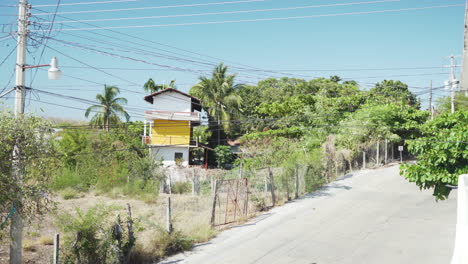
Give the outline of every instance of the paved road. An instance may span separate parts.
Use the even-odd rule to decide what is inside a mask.
[[[339,263],[368,264],[403,264],[407,263],[442,264],[450,262],[454,239],[456,216],[456,192],[446,201],[436,202],[429,191],[420,191],[414,184],[406,182],[399,174],[398,165],[389,168],[363,171],[343,178],[327,186],[322,190],[269,212],[242,226],[225,231],[208,243],[198,246],[191,252],[176,255],[161,263],[208,263],[225,264],[263,263],[332,264]]]

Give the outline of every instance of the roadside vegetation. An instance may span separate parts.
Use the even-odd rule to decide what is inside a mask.
[[[253,214],[315,190],[341,176],[364,167],[370,168],[399,158],[398,146],[404,146],[403,157],[417,159],[416,164],[404,164],[401,169],[402,175],[422,188],[433,188],[436,199],[444,199],[450,194],[447,185],[456,185],[458,175],[468,172],[467,127],[468,121],[467,98],[457,94],[457,113],[449,114],[446,99],[441,99],[434,120],[430,121],[430,113],[423,109],[416,93],[410,91],[408,85],[396,80],[383,80],[369,90],[365,90],[353,81],[343,81],[337,76],[308,80],[288,78],[262,80],[256,85],[239,84],[226,66],[221,63],[210,77],[204,77],[190,90],[191,94],[200,98],[208,115],[208,125],[195,129],[194,134],[200,142],[213,149],[208,156],[212,174],[200,182],[200,191],[195,195],[192,181],[171,183],[168,187],[168,173],[161,167],[161,162],[153,159],[141,138],[143,127],[142,122],[130,122],[125,108],[126,98],[117,97],[120,89],[108,85],[97,97],[97,104],[86,111],[86,116],[92,117],[89,125],[78,125],[64,122],[52,123],[41,118],[26,115],[16,119],[8,112],[0,114],[0,225],[0,248],[6,248],[9,239],[7,233],[10,217],[16,213],[22,214],[31,226],[26,233],[28,243],[24,243],[24,250],[30,252],[42,252],[38,262],[50,259],[51,246],[54,231],[60,232],[64,238],[61,249],[65,263],[151,263],[178,251],[190,249],[194,243],[204,242],[215,236],[220,229],[210,225],[213,180],[220,179],[248,178],[250,192],[249,199]],[[165,202],[169,192],[173,198],[174,232],[165,231]],[[175,88],[175,83],[158,85],[151,79],[143,86],[146,92],[155,92],[167,88]],[[20,159],[25,176],[21,185],[12,175],[12,163]],[[20,155],[13,155],[14,144],[22,143]],[[238,149],[234,152],[227,142],[236,142]],[[202,148],[193,150],[201,157],[205,157]],[[0,262],[6,259],[0,253]],[[127,203],[132,209],[129,215]]]

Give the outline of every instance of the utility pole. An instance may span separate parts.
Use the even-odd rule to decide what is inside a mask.
[[[29,19],[29,10],[30,8],[28,0],[19,0],[18,30],[17,43],[16,77],[15,88],[15,116],[18,117],[24,113],[25,85],[25,76],[24,67],[26,63],[26,53]],[[21,208],[22,200],[21,189],[16,194],[16,198],[13,204],[16,210],[11,219],[10,234],[10,264],[22,264],[22,235],[23,231],[22,206]],[[21,187],[23,174],[20,155],[21,151],[19,145],[15,144],[13,151],[12,177]]]
[[[445,88],[450,88],[451,94],[451,113],[454,113],[455,111],[455,90],[458,86],[459,82],[455,77],[455,69],[457,66],[455,63],[455,57],[456,56],[452,55],[450,57],[451,65],[447,67],[449,67],[452,69],[451,70],[449,78],[450,79],[445,82]]]
[[[433,88],[432,79],[430,82],[430,87],[429,102],[429,110],[431,114],[431,120],[433,120],[433,113],[434,115],[433,110],[432,104],[433,94]]]
[[[464,33],[464,45],[462,61],[461,81],[460,90],[465,92],[465,96],[468,96],[468,45],[468,0],[465,9]]]

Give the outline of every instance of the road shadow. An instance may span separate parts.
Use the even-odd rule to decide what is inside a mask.
[[[321,187],[317,190],[313,192],[304,195],[296,200],[297,201],[314,198],[321,197],[332,197],[333,195],[330,191],[334,189],[340,189],[347,190],[347,191],[352,189],[352,187],[342,182],[343,181],[350,178],[354,177],[355,175],[351,173],[343,176],[328,184]],[[295,200],[290,201],[294,203]]]

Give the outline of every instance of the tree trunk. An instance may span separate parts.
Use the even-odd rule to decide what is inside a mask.
[[[109,113],[106,113],[106,122],[105,127],[106,125],[106,131],[109,132]]]

